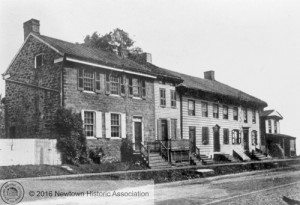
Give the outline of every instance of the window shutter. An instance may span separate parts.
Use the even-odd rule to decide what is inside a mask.
[[[128,82],[128,93],[129,97],[132,97],[133,95],[133,80],[131,76],[130,75]]]
[[[232,134],[232,144],[235,144],[235,131],[233,129]]]
[[[111,120],[110,113],[105,113],[105,124],[106,138],[111,138]]]
[[[202,143],[205,145],[209,144],[209,140],[208,137],[209,139],[208,132],[208,128],[206,127],[202,127]]]
[[[106,73],[106,94],[108,94],[109,96],[110,92],[110,74],[108,73]]]
[[[146,84],[145,80],[142,80],[142,98],[145,99],[146,99]]]
[[[161,119],[158,119],[157,122],[157,140],[161,140],[162,136],[161,135]]]
[[[95,89],[96,93],[100,93],[101,91],[101,86],[100,73],[99,72],[95,72]]]
[[[171,123],[170,121],[172,120],[168,119],[167,122],[168,135],[168,139],[171,139],[171,128],[170,130],[171,126],[170,127]]]
[[[120,92],[121,96],[125,96],[126,93],[125,88],[126,80],[126,76],[124,75],[123,74],[120,78]]]
[[[97,138],[101,138],[102,136],[102,112],[100,112],[96,111],[96,136]]]
[[[127,114],[123,113],[121,115],[121,134],[122,138],[126,138],[126,115]]]
[[[84,71],[85,70],[81,69],[76,70],[78,71],[78,90],[83,90],[83,77],[84,73],[83,75]]]

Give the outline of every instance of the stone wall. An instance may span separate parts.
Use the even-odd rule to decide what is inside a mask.
[[[19,138],[38,138],[51,137],[50,129],[51,125],[51,120],[56,110],[60,104],[60,96],[59,92],[60,88],[60,73],[61,63],[54,64],[54,59],[58,58],[59,56],[56,52],[38,40],[31,36],[27,41],[8,70],[10,77],[6,82],[6,99],[5,103],[6,113],[6,132],[8,137],[15,131],[14,137]],[[35,68],[35,56],[42,53],[44,54],[44,65],[38,68]]]

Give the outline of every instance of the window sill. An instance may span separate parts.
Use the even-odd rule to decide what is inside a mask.
[[[142,98],[138,97],[132,97],[132,99],[142,100]]]
[[[97,94],[93,91],[88,91],[84,90],[81,92],[92,94]]]
[[[161,108],[166,108],[166,106],[160,105]]]
[[[111,137],[108,139],[117,140],[122,140],[122,138],[120,137]]]
[[[90,137],[86,137],[86,139],[100,139],[102,137],[89,136]]]
[[[120,97],[121,99],[121,96],[116,94],[111,94],[108,96],[116,97]]]

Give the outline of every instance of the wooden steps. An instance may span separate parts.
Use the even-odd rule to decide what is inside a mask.
[[[245,152],[240,149],[234,149],[233,152],[233,156],[238,158],[242,160],[243,161],[251,161],[251,160],[248,156],[248,155],[244,153]]]
[[[200,160],[202,160],[203,164],[206,165],[214,164],[214,160],[210,158],[206,155],[201,155],[200,153]]]
[[[227,154],[224,154],[224,157],[228,160],[226,161],[234,162],[238,162],[239,160],[235,158],[231,155]]]
[[[257,160],[261,161],[264,160],[269,160],[270,158],[259,152],[255,151],[253,153],[253,157]]]
[[[151,169],[158,169],[169,168],[172,166],[164,159],[163,159],[159,153],[150,153],[149,156],[149,162],[148,164]]]

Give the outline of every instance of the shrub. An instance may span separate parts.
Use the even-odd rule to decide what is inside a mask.
[[[87,154],[87,146],[86,139],[83,133],[83,124],[81,119],[80,114],[73,113],[72,110],[61,108],[56,111],[56,114],[54,120],[54,126],[57,133],[57,146],[58,150],[62,153],[62,157],[63,163],[74,164],[84,163],[88,161]]]
[[[133,152],[132,144],[130,140],[128,139],[122,139],[122,143],[120,148],[121,154],[121,161],[124,162],[132,162],[134,161]]]
[[[94,149],[90,149],[89,152],[89,157],[94,163],[99,164],[100,164],[100,161],[103,156],[104,156],[103,149],[101,147],[97,147]],[[99,156],[99,154],[102,154],[102,156]]]

